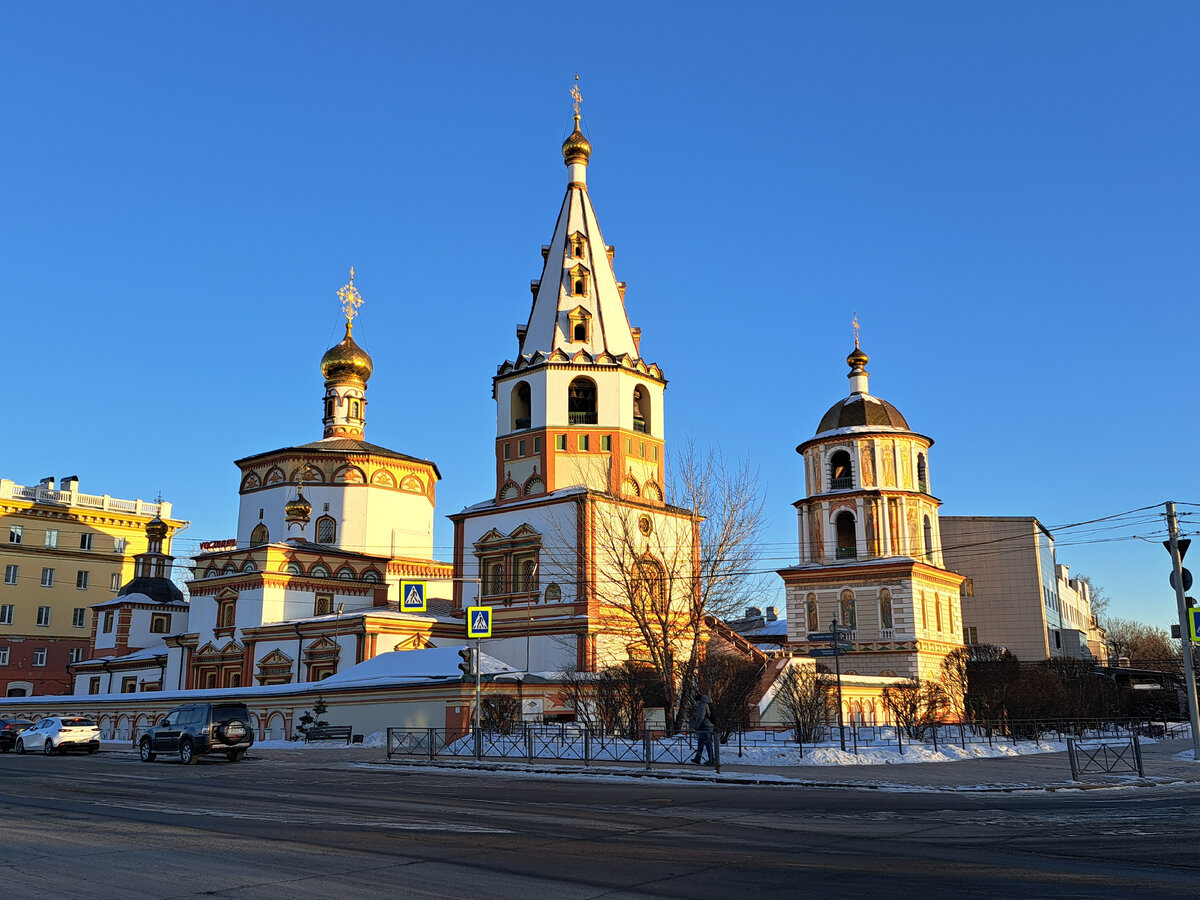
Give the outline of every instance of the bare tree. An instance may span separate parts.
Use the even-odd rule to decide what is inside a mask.
[[[792,728],[797,742],[811,742],[817,739],[830,717],[834,714],[831,685],[813,668],[793,663],[780,675],[775,699],[781,706],[786,721]]]
[[[1090,602],[1092,615],[1098,619],[1106,618],[1111,601],[1110,597],[1106,594],[1103,586],[1096,584],[1090,576],[1079,574],[1072,579],[1087,585],[1089,589]]]
[[[702,691],[710,697],[712,717],[723,742],[739,728],[745,728],[749,723],[749,705],[763,670],[763,666],[756,658],[726,647],[714,648],[710,647],[709,651],[704,655],[699,680]]]
[[[1171,638],[1169,632],[1163,628],[1121,618],[1106,618],[1102,624],[1107,633],[1107,640],[1112,658],[1128,658],[1132,667],[1178,674],[1182,674],[1182,664],[1177,641]]]
[[[940,721],[946,706],[945,692],[940,684],[911,677],[902,682],[884,687],[883,698],[897,724],[911,739],[918,740],[925,738]]]

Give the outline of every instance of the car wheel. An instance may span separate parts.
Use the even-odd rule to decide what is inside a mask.
[[[92,744],[88,746],[87,751],[89,754],[93,754],[97,753],[99,748],[98,744]]]
[[[55,748],[51,740],[47,739],[44,744],[43,748],[45,755],[50,756],[55,754]]]
[[[186,740],[181,743],[179,752],[180,762],[185,765],[189,765],[195,763],[198,758],[195,754],[193,746],[190,740]]]
[[[236,750],[232,751],[228,751],[226,755],[230,762],[238,762],[243,759],[245,752],[244,750]]]
[[[25,746],[22,739],[18,739],[15,745],[15,749],[16,753],[20,755],[25,753]]]
[[[140,759],[144,762],[151,762],[157,757],[152,747],[152,741],[148,738],[143,738],[139,744],[139,753]]]

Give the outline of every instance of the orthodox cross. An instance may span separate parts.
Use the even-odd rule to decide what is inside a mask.
[[[855,340],[855,348],[859,350],[859,335],[860,325],[857,317],[857,313],[855,312],[853,317],[852,324],[854,330]]]
[[[361,295],[354,284],[355,267],[350,267],[350,281],[340,289],[337,293],[342,302],[342,310],[349,325],[353,319],[357,314],[357,310],[363,301]]]
[[[570,93],[573,99],[574,109],[574,114],[578,117],[582,96],[578,87],[579,76],[577,72],[574,77],[574,83],[571,89]]]

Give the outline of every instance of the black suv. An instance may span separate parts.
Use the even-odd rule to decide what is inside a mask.
[[[195,763],[202,755],[223,754],[232,762],[240,761],[253,743],[251,718],[246,705],[239,702],[190,703],[173,709],[156,725],[150,728],[137,739],[137,749],[143,762],[153,761],[158,753],[178,753],[180,761],[185,765]]]
[[[7,752],[14,747],[17,736],[23,731],[33,726],[33,722],[24,719],[6,718],[0,718],[0,752]]]

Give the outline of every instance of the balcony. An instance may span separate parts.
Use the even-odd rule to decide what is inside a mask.
[[[568,421],[570,425],[593,425],[597,424],[597,413],[594,411],[585,411],[581,412],[575,411],[568,411]]]
[[[846,476],[844,477],[839,477],[831,478],[830,483],[830,490],[840,490],[853,488],[853,476]]]
[[[858,558],[857,549],[854,545],[849,547],[837,547],[835,551],[835,558],[839,560],[852,559]]]
[[[633,421],[633,430],[638,433],[648,434],[648,428],[645,419],[635,417]]]
[[[531,417],[520,417],[515,419],[514,424],[514,430],[523,430],[531,428]]]

